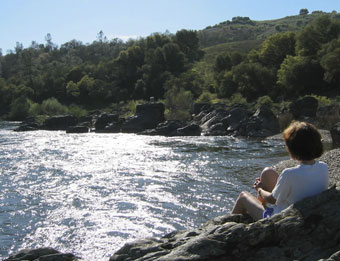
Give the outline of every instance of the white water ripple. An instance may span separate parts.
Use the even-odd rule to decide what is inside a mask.
[[[0,258],[5,258],[10,254],[24,248],[51,247],[63,252],[71,252],[87,260],[108,260],[111,255],[127,242],[142,238],[160,236],[175,230],[194,228],[214,217],[228,212],[240,191],[251,190],[252,183],[263,167],[287,158],[282,141],[248,141],[225,137],[175,137],[145,136],[130,134],[67,134],[63,132],[40,131],[21,133],[10,131],[14,127],[7,123],[0,123]]]

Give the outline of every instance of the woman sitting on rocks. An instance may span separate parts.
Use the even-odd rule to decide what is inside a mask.
[[[292,168],[285,168],[280,175],[273,168],[265,168],[262,172],[260,178],[255,180],[254,187],[257,192],[257,198],[248,192],[241,192],[232,210],[231,214],[249,214],[253,219],[258,220],[262,218],[268,217],[280,212],[292,204],[307,197],[318,194],[327,189],[329,184],[328,169],[327,163],[315,160],[323,154],[323,146],[321,140],[321,136],[318,130],[311,124],[304,122],[293,122],[283,133],[284,140],[288,151],[292,159],[299,161],[299,165]]]

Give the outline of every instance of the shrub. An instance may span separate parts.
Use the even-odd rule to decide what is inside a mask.
[[[262,106],[266,106],[270,108],[272,108],[274,103],[273,103],[272,99],[268,96],[267,95],[265,96],[259,97],[257,100],[256,107],[258,108]]]
[[[216,99],[216,95],[211,93],[208,91],[204,91],[199,97],[196,101],[196,103],[212,103],[212,101]]]
[[[125,110],[124,116],[127,117],[134,115],[136,112],[136,108],[137,104],[143,103],[143,101],[141,100],[131,100],[126,104],[124,104],[122,109],[123,109],[124,112]]]
[[[330,99],[325,96],[311,95],[313,97],[318,100],[318,102],[319,106],[323,106],[330,105],[333,103],[331,99]]]
[[[53,97],[43,101],[41,106],[42,110],[43,113],[50,116],[64,114],[68,113],[68,108],[60,103],[59,102],[57,99]]]
[[[242,104],[247,105],[247,101],[240,93],[236,93],[232,95],[230,102],[231,105],[236,104]]]
[[[42,114],[42,108],[40,104],[32,102],[33,101],[29,101],[30,108],[29,109],[29,113],[28,111],[29,116],[35,117]]]
[[[69,114],[70,114],[78,118],[82,117],[87,115],[87,111],[81,107],[73,104],[69,106],[68,110]]]
[[[193,96],[191,92],[187,91],[182,88],[173,87],[167,91],[165,95],[165,105],[167,110],[165,114],[165,118],[169,120],[187,120],[191,118],[191,114],[193,101]]]
[[[10,106],[10,110],[9,117],[11,120],[24,120],[29,114],[30,105],[27,98],[25,96],[21,96],[13,101]]]

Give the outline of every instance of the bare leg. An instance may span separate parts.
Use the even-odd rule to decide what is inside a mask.
[[[266,167],[262,172],[260,178],[260,179],[262,186],[263,189],[269,192],[272,192],[277,182],[279,175],[274,169]],[[257,194],[257,198],[265,207],[266,203],[259,195],[258,196]]]
[[[258,220],[262,218],[262,213],[263,215],[264,208],[263,204],[266,204],[261,197],[254,197],[251,193],[247,192],[241,192],[235,204],[231,213],[234,214],[249,214],[254,220]],[[266,168],[262,171],[260,179],[262,184],[262,188],[267,191],[271,192],[275,186],[277,182],[279,175],[274,169],[270,168]]]
[[[260,179],[261,179],[262,187],[265,190],[269,192],[272,192],[277,182],[279,175],[274,169],[266,167],[263,171],[262,171]]]
[[[255,197],[251,194],[251,193],[243,191],[245,192],[241,192],[235,204],[231,213],[234,214],[249,214],[254,220],[258,220],[262,218],[262,213],[263,215],[264,208],[261,202]]]

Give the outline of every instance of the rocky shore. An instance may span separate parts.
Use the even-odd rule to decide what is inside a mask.
[[[199,228],[191,231],[182,231],[174,232],[159,239],[148,239],[127,244],[113,255],[109,261],[120,260],[237,260],[340,260],[340,210],[339,206],[340,194],[340,149],[334,149],[324,154],[321,159],[329,165],[330,177],[330,188],[322,194],[306,199],[293,205],[283,212],[270,218],[254,222],[248,217],[240,215],[226,215],[218,217],[208,222]],[[280,172],[287,167],[293,166],[297,163],[291,159],[278,164],[274,167]]]
[[[239,215],[231,215],[227,214],[217,217],[198,228],[188,231],[175,231],[160,238],[150,238],[128,243],[119,250],[111,257],[109,261],[152,260],[162,261],[169,260],[282,260],[340,260],[340,149],[334,149],[324,154],[320,159],[328,164],[330,176],[330,188],[322,194],[300,201],[287,209],[283,212],[270,218],[252,222],[250,217]],[[25,250],[9,257],[7,261],[20,260],[49,261],[56,260],[60,261],[79,260],[76,256],[66,253],[61,253],[51,248],[42,248],[31,250]],[[278,171],[296,164],[292,159],[278,163],[275,167]]]
[[[198,136],[202,135],[209,136],[234,136],[256,138],[265,138],[279,133],[293,120],[301,120],[310,122],[314,124],[320,129],[330,130],[333,138],[333,142],[340,143],[340,108],[338,104],[323,106],[319,105],[317,99],[311,96],[306,96],[293,102],[286,108],[282,108],[280,112],[275,111],[266,106],[262,106],[254,110],[250,110],[244,105],[236,104],[229,106],[222,104],[214,104],[196,103],[193,107],[193,114],[191,119],[187,121],[171,120],[165,120],[164,114],[165,108],[165,104],[158,102],[154,102],[137,105],[135,115],[127,118],[122,117],[118,111],[109,113],[105,112],[93,112],[89,115],[85,117],[79,118],[69,115],[63,115],[53,116],[47,119],[42,123],[38,123],[34,118],[30,118],[24,121],[15,131],[50,130],[63,130],[69,133],[86,133],[91,131],[99,133],[134,133],[148,135],[177,136]]]
[[[150,238],[128,243],[119,250],[111,257],[110,261],[135,261],[199,260],[340,260],[340,149],[334,149],[322,155],[321,160],[328,164],[330,177],[330,188],[322,194],[309,198],[297,203],[271,218],[253,222],[250,217],[239,215],[231,215],[227,214],[217,217],[198,228],[188,231],[175,231],[160,238]],[[171,121],[164,121],[164,104],[156,103],[138,105],[136,114],[126,120],[114,113],[101,113],[78,120],[69,116],[58,116],[49,118],[41,125],[30,119],[20,126],[16,131],[29,131],[38,129],[55,130],[65,130],[70,133],[89,132],[94,126],[94,131],[101,133],[130,132],[149,135],[181,136],[214,135],[227,135],[265,138],[269,136],[274,139],[282,138],[281,134],[275,135],[293,119],[304,120],[314,123],[317,127],[327,129],[322,131],[323,140],[327,143],[340,144],[340,129],[339,106],[332,106],[318,108],[315,98],[309,97],[295,101],[288,110],[276,116],[269,108],[262,107],[253,113],[241,106],[227,108],[217,105],[197,104],[191,122]],[[32,249],[24,250],[4,260],[61,261],[78,260],[79,258],[69,253],[61,253],[54,249],[48,248]],[[292,160],[288,160],[273,166],[280,172],[285,168],[298,164]]]

